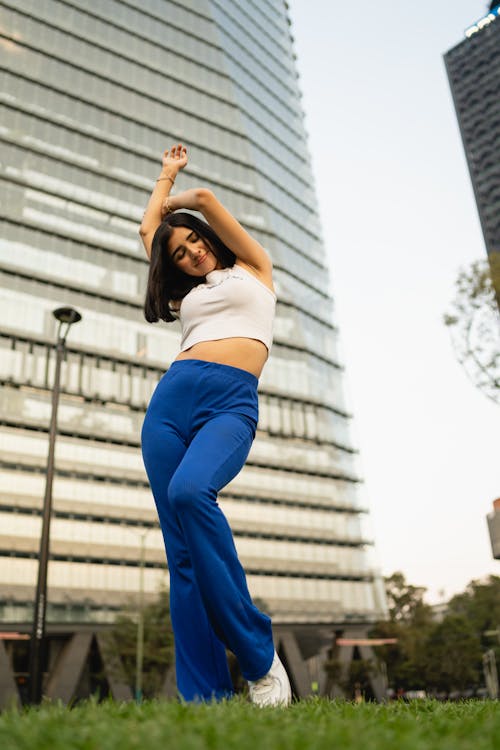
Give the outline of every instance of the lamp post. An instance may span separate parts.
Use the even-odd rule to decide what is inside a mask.
[[[144,574],[145,552],[145,543],[146,537],[150,529],[143,531],[140,538],[139,586],[139,599],[137,628],[136,651],[136,669],[135,692],[135,698],[139,704],[142,700],[142,687],[143,667],[144,645]]]
[[[62,307],[53,311],[53,315],[59,322],[56,355],[54,382],[52,393],[52,407],[49,438],[45,491],[42,514],[42,529],[40,541],[38,575],[34,608],[33,626],[30,647],[30,662],[29,666],[30,680],[30,703],[39,703],[42,695],[42,670],[46,652],[45,631],[47,591],[47,577],[53,480],[54,466],[55,444],[57,429],[57,413],[59,400],[61,363],[65,352],[66,337],[71,325],[81,320],[81,314],[71,307]]]

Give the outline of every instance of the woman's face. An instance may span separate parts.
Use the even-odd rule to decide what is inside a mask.
[[[208,243],[194,230],[187,227],[180,226],[172,228],[172,232],[168,244],[168,252],[173,262],[180,270],[188,275],[198,277],[203,277],[208,273],[220,267],[219,261],[210,248]]]

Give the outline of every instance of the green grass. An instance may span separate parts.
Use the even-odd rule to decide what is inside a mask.
[[[199,705],[182,705],[175,702],[148,701],[141,705],[107,702],[100,704],[90,701],[69,709],[61,705],[46,704],[36,709],[6,711],[0,717],[0,750],[233,750],[355,750],[500,750],[500,702],[439,703],[431,701],[385,705],[337,703],[321,699],[299,702],[286,709],[259,709],[239,699],[224,703]]]

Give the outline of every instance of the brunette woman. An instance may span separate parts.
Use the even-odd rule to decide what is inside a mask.
[[[177,686],[186,701],[220,699],[233,693],[225,652],[226,647],[236,655],[244,678],[248,679],[250,699],[258,705],[288,705],[291,695],[289,680],[274,648],[270,618],[253,605],[227,520],[217,502],[217,493],[234,478],[243,467],[255,435],[258,416],[257,382],[270,351],[276,298],[273,287],[271,259],[258,242],[252,238],[208,188],[188,189],[171,197],[171,187],[188,160],[186,148],[179,144],[164,152],[161,171],[144,215],[140,232],[150,263],[144,315],[149,322],[181,320],[181,351],[155,389],[141,431],[143,456],[154,497],[164,538],[170,575],[170,608],[175,639]],[[181,209],[200,212],[201,219]]]

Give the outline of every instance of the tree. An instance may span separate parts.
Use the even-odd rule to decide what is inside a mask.
[[[168,592],[162,589],[156,601],[146,606],[143,611],[144,629],[143,695],[149,699],[160,693],[167,670],[174,663],[174,655],[173,634],[170,617]],[[117,653],[121,659],[128,682],[132,689],[135,683],[136,671],[137,628],[137,611],[136,606],[131,604],[124,613],[119,616],[115,622],[111,632]]]
[[[487,397],[500,404],[500,253],[492,253],[489,260],[477,261],[471,264],[470,268],[461,270],[456,281],[456,294],[449,312],[445,314],[444,321],[450,330],[454,350],[458,360],[462,365],[471,380]]]
[[[358,695],[368,699],[373,699],[373,692],[370,679],[378,670],[377,664],[376,660],[366,659],[360,658],[356,651],[348,665],[343,665],[339,657],[339,650],[337,645],[332,648],[328,660],[324,663],[324,668],[329,678],[330,683],[339,687],[348,699],[357,697]]]
[[[424,662],[425,683],[428,688],[445,692],[461,691],[479,684],[481,672],[481,652],[480,637],[469,620],[462,615],[448,614],[442,621],[434,626],[425,643],[425,658]]]
[[[492,576],[482,581],[471,581],[464,592],[453,597],[449,602],[447,613],[441,622],[434,621],[432,609],[423,600],[425,589],[407,584],[402,573],[396,573],[386,579],[386,586],[390,620],[377,623],[371,632],[373,637],[397,638],[397,644],[384,646],[377,649],[377,657],[386,663],[390,687],[406,689],[421,688],[448,692],[476,688],[483,684],[482,671],[482,654],[489,649],[495,649],[497,662],[500,662],[499,628],[500,624],[500,577]]]
[[[377,649],[378,660],[385,662],[390,685],[395,688],[412,689],[425,687],[424,666],[424,644],[433,625],[432,608],[423,601],[425,588],[412,585],[407,583],[404,575],[400,572],[396,572],[385,579],[385,584],[390,620],[377,623],[370,633],[372,637],[389,638],[397,638],[397,644],[383,646]]]
[[[491,575],[483,581],[477,580],[471,581],[464,592],[455,596],[449,602],[449,613],[464,616],[470,623],[474,630],[478,635],[483,649],[493,648],[496,653],[497,662],[500,662],[500,576]],[[497,636],[491,635],[495,631],[497,631]]]
[[[423,598],[426,590],[425,587],[418,587],[407,583],[404,574],[400,572],[395,572],[390,576],[385,578],[385,584],[387,600],[390,618],[392,622],[409,622],[422,623],[431,620],[431,610],[429,606],[424,603]]]

